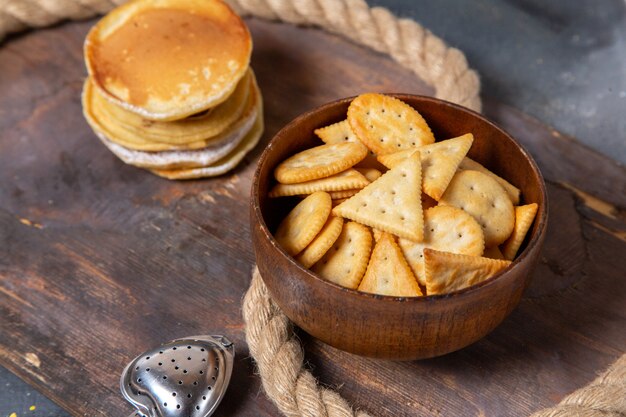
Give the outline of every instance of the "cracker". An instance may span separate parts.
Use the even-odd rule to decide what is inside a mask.
[[[343,219],[339,217],[329,216],[328,220],[319,233],[314,239],[298,256],[296,260],[301,263],[304,267],[309,268],[324,256],[324,255],[333,245],[341,233],[343,224]]]
[[[458,166],[469,150],[473,142],[473,134],[465,134],[465,135],[439,142],[434,144],[421,147],[420,151],[422,167],[423,185],[423,191],[428,195],[438,201],[442,196],[455,173]]]
[[[329,192],[330,195],[333,200],[342,199],[351,197],[357,193],[362,189],[360,188],[356,189],[354,189],[337,191],[333,191]]]
[[[367,93],[359,96],[352,101],[348,109],[348,121],[352,130],[358,138],[362,142],[375,153],[379,155],[396,152],[403,149],[414,148],[433,143],[435,139],[427,123],[417,111],[407,104],[393,97],[372,93]]]
[[[370,183],[361,173],[354,169],[347,169],[345,171],[320,179],[293,184],[278,184],[273,187],[268,194],[271,197],[294,196],[292,195],[309,194],[318,191],[325,191],[329,192],[362,188]]]
[[[304,182],[326,177],[344,171],[363,159],[367,154],[367,148],[360,143],[343,143],[323,145],[307,149],[290,157],[278,165],[274,171],[275,177],[278,181],[284,184],[290,184]]]
[[[339,237],[328,251],[311,269],[320,276],[329,281],[348,288],[356,289],[361,281],[367,267],[372,245],[372,239],[371,234],[368,228],[360,224],[353,222],[346,222],[343,226],[341,233]]]
[[[372,182],[379,178],[382,174],[383,173],[379,170],[374,168],[358,168],[354,168],[361,173],[369,182]]]
[[[347,120],[345,120],[322,128],[314,130],[315,134],[326,144],[330,144],[346,142],[352,142],[361,143],[352,130]],[[376,169],[381,168],[380,163],[378,162],[374,153],[368,150],[367,156],[357,164],[358,167],[365,168],[372,168]]]
[[[332,144],[346,142],[360,142],[357,137],[353,132],[347,120],[343,120],[343,121],[335,123],[331,125],[320,128],[314,130],[314,132],[325,144]]]
[[[292,210],[283,220],[278,227],[274,236],[277,241],[285,250],[289,254],[293,256],[302,251],[318,234],[326,222],[330,214],[331,208],[331,198],[327,193],[319,191],[312,194],[303,200],[298,204]]]
[[[504,256],[500,250],[498,246],[493,246],[493,247],[485,249],[483,254],[481,255],[486,258],[504,260]]]
[[[450,253],[426,248],[424,251],[425,269],[425,275],[427,294],[431,295],[447,293],[465,288],[481,282],[493,276],[511,264],[511,261],[490,259],[482,257]]]
[[[420,284],[425,286],[423,250],[427,248],[461,254],[479,256],[483,253],[484,245],[484,237],[481,227],[472,216],[460,209],[450,206],[438,206],[426,210],[424,214],[424,239],[421,243],[402,238],[397,241],[408,263]]]
[[[419,148],[422,167],[422,172],[423,182],[422,186],[425,193],[436,200],[440,199],[453,176],[457,170],[457,168],[469,150],[473,142],[473,134],[466,134],[461,136],[421,147]],[[406,151],[401,151],[396,154],[384,155],[379,156],[378,160],[386,166],[390,168],[394,166],[408,156]]]
[[[488,175],[496,180],[505,190],[509,196],[513,204],[514,205],[518,205],[520,201],[520,189],[516,187],[507,181],[486,168],[484,166],[466,156],[459,165],[458,170],[473,170],[481,172]]]
[[[485,240],[485,247],[495,246],[505,241],[510,235],[514,226],[514,209],[508,195],[496,180],[486,174],[477,171],[470,170],[466,171],[458,171],[453,178],[439,202],[440,205],[451,205],[462,209],[473,216],[482,227]]]
[[[526,235],[532,224],[538,209],[538,205],[535,203],[515,207],[515,225],[511,235],[502,246],[502,251],[505,259],[509,260],[513,260],[522,244]]]
[[[401,297],[421,296],[423,294],[411,270],[400,249],[396,243],[393,236],[387,233],[383,233],[375,246],[364,276],[358,288],[359,291],[383,295]]]
[[[411,155],[416,150],[413,148],[407,149],[391,153],[377,156],[377,160],[383,165],[390,169],[397,165],[397,164],[401,162]]]
[[[423,236],[423,221],[420,190],[421,184],[421,165],[419,161],[419,151],[414,154],[398,165],[364,188],[348,200],[333,209],[334,214],[405,238],[421,241]]]

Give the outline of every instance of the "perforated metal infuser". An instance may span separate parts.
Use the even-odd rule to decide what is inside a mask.
[[[143,353],[129,363],[124,370],[120,382],[122,394],[138,410],[130,416],[153,417],[208,417],[214,412],[226,392],[232,372],[234,356],[234,345],[225,336],[195,336],[175,340]]]

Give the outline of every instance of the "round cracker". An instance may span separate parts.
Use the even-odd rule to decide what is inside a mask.
[[[343,226],[342,231],[339,237],[327,252],[311,269],[320,276],[329,281],[348,288],[357,289],[367,268],[372,246],[372,235],[367,227],[355,222],[346,222]]]
[[[274,236],[280,245],[284,248],[286,252],[293,256],[301,252],[318,234],[321,230],[326,222],[330,214],[332,206],[332,201],[330,195],[325,192],[315,192],[300,202],[283,220],[278,227]]]
[[[502,186],[495,180],[489,176],[478,171],[469,170],[457,172],[451,181],[439,202],[440,205],[449,205],[457,207],[472,215],[483,228],[485,246],[490,247],[498,245],[506,240],[513,230],[515,220],[514,209],[510,199]]]
[[[301,263],[304,267],[309,268],[324,256],[329,249],[330,249],[340,235],[343,224],[343,219],[339,217],[329,216],[328,220],[319,233],[314,239],[302,252],[297,258],[296,260]]]
[[[482,228],[472,216],[461,209],[451,206],[437,206],[424,211],[424,241],[416,242],[408,239],[400,238],[398,242],[406,259],[421,285],[425,286],[424,273],[424,265],[423,250],[427,248],[454,253],[476,256],[482,255],[484,248],[484,238]]]
[[[378,155],[396,152],[409,148],[415,148],[433,143],[435,139],[428,125],[422,116],[409,105],[394,97],[372,93],[367,93],[359,96],[352,101],[348,109],[348,121],[352,130],[361,142]]]
[[[367,154],[367,148],[359,143],[344,142],[346,143],[328,144],[307,149],[292,156],[281,163],[277,166],[274,173],[276,178],[280,183],[289,184],[304,182],[326,177],[344,171],[365,158]]]

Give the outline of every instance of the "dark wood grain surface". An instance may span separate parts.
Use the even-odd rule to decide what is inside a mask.
[[[81,117],[79,94],[84,74],[81,45],[91,22],[69,24],[17,38],[0,47],[0,362],[76,415],[103,416],[124,415],[130,412],[118,391],[118,377],[125,363],[142,351],[174,337],[204,333],[225,333],[237,344],[237,358],[231,387],[217,415],[270,416],[278,413],[262,392],[245,344],[239,304],[249,282],[253,259],[247,213],[251,175],[260,151],[272,134],[298,114],[324,102],[368,90],[425,94],[430,91],[410,74],[385,58],[319,31],[249,20],[256,45],[252,63],[265,97],[267,130],[261,145],[232,173],[218,179],[188,182],[170,182],[121,163],[98,142]],[[335,350],[301,333],[310,366],[325,384],[336,387],[352,402],[379,415],[522,415],[557,402],[567,393],[589,381],[623,352],[626,345],[626,287],[623,282],[626,265],[626,171],[620,166],[513,109],[487,101],[486,113],[522,142],[537,160],[547,180],[551,219],[543,255],[528,292],[518,308],[492,334],[464,350],[436,359],[406,363],[366,359]]]

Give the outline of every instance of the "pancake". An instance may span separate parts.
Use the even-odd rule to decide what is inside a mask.
[[[229,154],[211,165],[204,167],[173,170],[167,170],[155,169],[150,171],[157,175],[169,179],[181,180],[202,178],[207,177],[212,177],[222,175],[236,167],[241,161],[258,143],[263,133],[264,126],[262,110],[252,129],[233,151]]]
[[[217,135],[242,116],[247,104],[253,76],[250,69],[238,84],[233,93],[225,102],[201,114],[172,122],[150,121],[107,100],[90,85],[86,87],[90,91],[87,91],[90,111],[92,116],[103,123],[108,119],[112,123],[106,127],[117,137],[124,138],[124,142],[142,144],[148,141],[176,145],[183,145],[204,140]]]
[[[249,31],[239,16],[220,0],[135,0],[115,9],[97,23],[90,31],[85,41],[84,52],[87,69],[97,89],[108,99],[122,107],[150,120],[178,120],[218,105],[227,99],[247,70],[251,54],[252,42]]]
[[[198,150],[186,151],[147,152],[128,149],[111,141],[101,133],[96,133],[108,149],[126,163],[144,168],[165,169],[178,169],[203,167],[212,164],[226,156],[238,146],[247,136],[250,131],[258,128],[258,120],[262,112],[262,106],[259,98],[253,100],[256,104],[249,116],[234,125],[224,134],[224,139],[217,143]],[[256,89],[251,93],[258,97],[259,93]]]
[[[130,150],[149,152],[178,151],[195,150],[217,145],[226,142],[227,138],[232,136],[232,131],[237,126],[242,124],[244,120],[253,120],[255,109],[260,98],[254,77],[251,77],[251,86],[248,88],[252,91],[248,95],[244,110],[239,119],[229,126],[216,136],[209,137],[202,140],[178,145],[168,144],[146,140],[139,134],[135,134],[117,125],[117,121],[102,114],[96,115],[90,99],[97,95],[91,87],[89,79],[85,81],[83,92],[83,112],[86,119],[94,131],[110,141]]]

